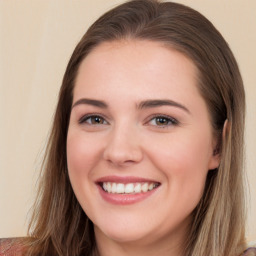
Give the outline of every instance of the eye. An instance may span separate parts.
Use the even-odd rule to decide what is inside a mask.
[[[79,121],[80,125],[81,124],[85,123],[91,125],[105,125],[109,123],[102,117],[98,115],[85,115],[87,116],[83,116]]]
[[[159,115],[160,116],[154,116],[153,119],[152,117],[148,123],[149,125],[158,126],[163,128],[174,125],[178,125],[178,121],[175,119],[171,117],[167,116],[163,116]]]

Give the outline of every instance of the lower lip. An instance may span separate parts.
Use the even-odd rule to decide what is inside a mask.
[[[121,205],[128,205],[136,203],[144,200],[151,196],[154,192],[155,193],[158,188],[158,187],[153,189],[153,190],[146,192],[139,193],[135,194],[125,194],[109,193],[104,191],[101,186],[98,185],[99,190],[100,194],[104,200],[112,204]]]

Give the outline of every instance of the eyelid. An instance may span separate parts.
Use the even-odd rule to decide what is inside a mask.
[[[171,124],[165,125],[152,125],[150,126],[154,126],[158,128],[167,128],[171,126],[175,126],[180,124],[178,120],[175,118],[174,118],[171,116],[164,114],[155,114],[151,116],[147,119],[146,124],[149,125],[151,124],[149,124],[153,119],[158,118],[164,118],[171,122]]]
[[[180,123],[177,119],[172,117],[172,116],[164,114],[154,114],[147,118],[145,124],[150,126],[154,126],[158,128],[167,128],[171,126],[179,125]],[[101,118],[108,124],[110,124],[105,115],[97,113],[90,113],[83,115],[80,119],[79,117],[78,123],[81,124],[86,123],[86,120],[93,117],[99,117]],[[167,119],[170,123],[171,124],[163,125],[154,125],[150,124],[151,121],[156,118],[163,118]],[[95,124],[91,124],[87,123],[89,125],[93,125]],[[107,124],[102,124],[102,125],[106,125]]]
[[[103,120],[107,122],[108,125],[110,123],[108,122],[106,117],[104,115],[97,113],[90,113],[88,114],[83,115],[80,119],[79,117],[78,123],[81,124],[86,123],[86,120],[93,117],[99,117],[103,119]],[[92,125],[94,124],[90,124],[88,125]],[[102,124],[105,125],[107,124]]]

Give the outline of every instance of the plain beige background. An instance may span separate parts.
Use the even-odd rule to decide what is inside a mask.
[[[118,0],[23,0],[0,0],[0,118],[0,237],[21,236],[26,235],[26,227],[29,216],[28,212],[31,206],[35,193],[36,181],[40,164],[57,99],[58,92],[66,65],[75,46],[90,24],[101,14],[110,8],[124,1]],[[256,68],[256,0],[177,0],[177,2],[186,4],[198,10],[208,17],[221,32],[228,42],[236,57],[244,80],[247,97],[246,164],[250,186],[251,199],[249,212],[247,236],[249,240],[256,240],[256,174],[255,170],[256,162]]]

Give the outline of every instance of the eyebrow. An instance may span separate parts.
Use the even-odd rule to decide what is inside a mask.
[[[163,106],[171,106],[179,108],[185,111],[190,114],[191,114],[189,110],[183,105],[175,101],[166,99],[160,100],[156,99],[158,100],[146,100],[141,102],[138,106],[139,109],[151,108]]]
[[[83,104],[92,105],[97,107],[106,109],[109,106],[103,101],[92,99],[83,98],[81,99],[80,99],[73,104],[72,108],[73,108],[78,105]]]
[[[166,99],[156,99],[152,100],[147,100],[140,102],[137,106],[138,109],[142,109],[159,107],[164,106],[171,106],[179,108],[185,111],[190,114],[190,111],[183,105],[175,101]],[[75,102],[72,107],[73,108],[78,105],[83,104],[91,105],[94,106],[105,109],[109,107],[108,106],[106,102],[99,100],[84,98],[82,98]]]

